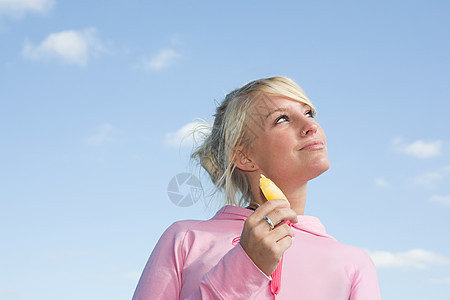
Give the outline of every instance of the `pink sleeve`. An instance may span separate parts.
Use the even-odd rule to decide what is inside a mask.
[[[181,272],[183,264],[181,252],[176,250],[183,248],[178,246],[182,242],[183,238],[180,239],[180,232],[177,232],[177,223],[173,223],[162,235],[154,249],[145,267],[133,296],[132,300],[169,299],[179,299],[179,294],[181,287]]]
[[[255,299],[256,295],[263,289],[267,287],[271,278],[265,275],[252,261],[245,252],[239,243],[231,250],[207,273],[202,278],[199,289],[191,296],[186,299]]]
[[[358,249],[362,255],[358,256],[357,267],[351,270],[350,269],[348,274],[352,281],[352,285],[351,294],[349,300],[380,300],[381,296],[376,268],[371,259],[362,249]]]
[[[180,295],[182,288],[182,275],[184,260],[189,249],[185,243],[186,229],[181,229],[176,223],[167,229],[158,242],[149,259],[145,267],[133,296],[133,300],[157,300],[159,299],[170,300],[180,299]],[[255,295],[268,286],[270,279],[253,262],[238,243],[235,247],[226,253],[217,264],[212,269],[202,276],[200,284],[193,294],[183,297],[183,299],[201,299],[205,300],[214,299],[254,299]]]

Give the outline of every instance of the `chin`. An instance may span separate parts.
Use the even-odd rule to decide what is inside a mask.
[[[308,181],[318,177],[319,176],[328,170],[330,166],[330,162],[329,162],[328,158],[321,160],[311,168],[311,172],[309,172]]]

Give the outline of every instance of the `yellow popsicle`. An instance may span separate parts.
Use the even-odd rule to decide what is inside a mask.
[[[260,183],[260,187],[264,195],[267,199],[267,200],[280,199],[284,199],[289,202],[286,197],[281,190],[275,184],[275,183],[268,178],[261,174]]]

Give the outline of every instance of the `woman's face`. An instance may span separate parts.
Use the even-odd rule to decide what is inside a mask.
[[[249,157],[257,166],[263,174],[277,182],[294,185],[305,183],[326,171],[329,167],[327,151],[326,138],[323,130],[313,117],[310,107],[306,104],[275,95],[262,95],[249,108],[247,116],[249,121],[246,135],[252,145],[249,150]]]

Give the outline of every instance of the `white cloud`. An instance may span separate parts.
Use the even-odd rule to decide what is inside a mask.
[[[22,54],[25,58],[32,60],[42,60],[57,59],[66,63],[82,66],[86,65],[90,57],[104,51],[105,50],[97,36],[97,32],[95,28],[90,28],[80,31],[70,30],[53,33],[46,37],[39,45],[35,45],[28,41],[25,41]]]
[[[90,144],[88,145],[98,146],[102,145],[113,140],[111,137],[112,125],[108,123],[105,123],[97,127],[97,133],[85,139],[85,143]]]
[[[427,187],[432,188],[443,178],[443,174],[439,172],[427,172],[419,176],[417,176],[414,180],[414,182],[418,185],[424,186]]]
[[[384,178],[376,178],[374,182],[377,187],[383,188],[387,188],[391,186]]]
[[[159,71],[167,68],[173,65],[177,59],[178,60],[181,56],[181,55],[173,49],[168,48],[162,50],[157,54],[151,58],[149,59],[144,59],[138,64],[137,65],[138,68],[154,70],[155,71]]]
[[[450,284],[450,277],[444,277],[446,278],[432,279],[427,280],[427,283],[434,284]]]
[[[183,43],[180,36],[178,35],[173,35],[170,39],[170,44],[176,46],[182,46],[183,44]]]
[[[412,180],[414,180],[414,184],[433,189],[437,187],[439,183],[443,181],[443,179],[447,179],[449,176],[450,170],[450,166],[446,166],[440,167],[440,168],[434,171],[429,171],[417,176]]]
[[[440,155],[442,150],[442,141],[429,142],[425,142],[421,140],[414,141],[410,144],[406,144],[401,138],[395,138],[392,143],[393,148],[397,151],[411,156],[423,159],[435,157]]]
[[[205,123],[195,122],[191,122],[181,127],[177,132],[171,132],[167,133],[165,137],[164,144],[169,147],[191,147],[204,139],[206,135],[210,133],[209,127]]]
[[[0,15],[7,15],[14,18],[19,18],[23,16],[28,13],[34,13],[43,14],[49,11],[54,5],[55,1],[53,0],[0,0]]]
[[[372,251],[368,250],[367,252],[371,257],[377,267],[382,268],[389,268],[412,269],[420,269],[418,270],[426,269],[433,265],[445,265],[450,264],[450,259],[446,257],[440,255],[426,250],[420,249],[413,249],[405,252],[401,252],[393,253],[386,251]]]
[[[435,202],[448,206],[450,206],[450,195],[444,195],[446,196],[438,195],[432,195],[429,200],[433,202]]]

